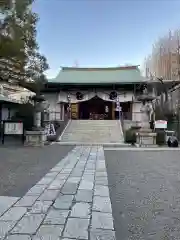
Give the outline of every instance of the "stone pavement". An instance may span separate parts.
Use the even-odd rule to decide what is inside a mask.
[[[13,240],[62,240],[71,240],[75,239],[82,240],[115,240],[115,236],[111,206],[109,194],[107,175],[103,148],[95,146],[91,147],[87,146],[77,146],[33,187],[27,192],[25,196],[21,198],[13,197],[0,197],[0,239]]]

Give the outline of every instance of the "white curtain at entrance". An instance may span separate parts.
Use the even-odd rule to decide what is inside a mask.
[[[78,91],[74,91],[68,92],[60,91],[58,98],[58,102],[62,102],[67,103],[68,101],[68,96],[69,94],[71,104],[72,103],[75,103],[87,101],[91,99],[96,96],[97,96],[105,101],[110,101],[112,102],[117,100],[111,100],[109,97],[109,95],[111,91],[103,92],[105,91],[97,91],[99,92],[93,91],[90,92],[86,91],[80,91],[83,95],[83,99],[81,100],[77,100],[76,96],[76,92]],[[132,101],[132,93],[129,93],[117,92],[118,96],[120,102],[125,102]]]
[[[117,92],[117,98],[118,98],[120,102],[125,102],[132,101],[132,97],[133,97],[132,93],[129,93]],[[111,92],[111,91],[107,92],[97,92],[96,96],[97,94],[97,96],[105,101],[107,101],[116,102],[116,98],[115,100],[111,100],[109,97],[109,96]]]
[[[91,98],[95,97],[96,94],[93,92],[87,92],[87,91],[85,92],[81,91],[81,92],[83,95],[83,99],[81,100],[77,100],[76,96],[76,92],[64,92],[62,91],[59,93],[58,102],[62,102],[67,103],[68,101],[68,95],[69,95],[71,103],[76,103],[90,100]]]
[[[103,92],[97,92],[97,96],[101,99],[105,101],[114,101],[109,98],[109,93]]]

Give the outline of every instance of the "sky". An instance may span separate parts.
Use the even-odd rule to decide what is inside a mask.
[[[142,65],[144,58],[151,52],[153,43],[160,37],[165,35],[169,30],[180,28],[180,0],[36,0],[32,9],[39,14],[40,19],[37,28],[37,38],[40,48],[40,52],[46,56],[50,67],[47,73],[48,78],[53,78],[57,76],[61,66],[73,66],[77,63],[79,67],[109,67],[129,64]]]

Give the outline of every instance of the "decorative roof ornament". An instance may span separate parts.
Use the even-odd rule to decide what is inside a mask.
[[[78,68],[79,66],[79,64],[77,60],[75,60],[74,65],[74,67]]]

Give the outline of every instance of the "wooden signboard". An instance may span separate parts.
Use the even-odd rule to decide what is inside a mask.
[[[71,118],[74,119],[78,119],[79,114],[79,110],[78,105],[77,103],[72,103],[71,106]]]
[[[23,123],[21,122],[4,122],[4,135],[22,135],[23,133]]]
[[[2,142],[4,145],[5,136],[13,136],[18,135],[22,137],[22,142],[24,142],[24,127],[23,122],[17,122],[8,120],[4,120],[6,121],[3,121],[3,127]]]

